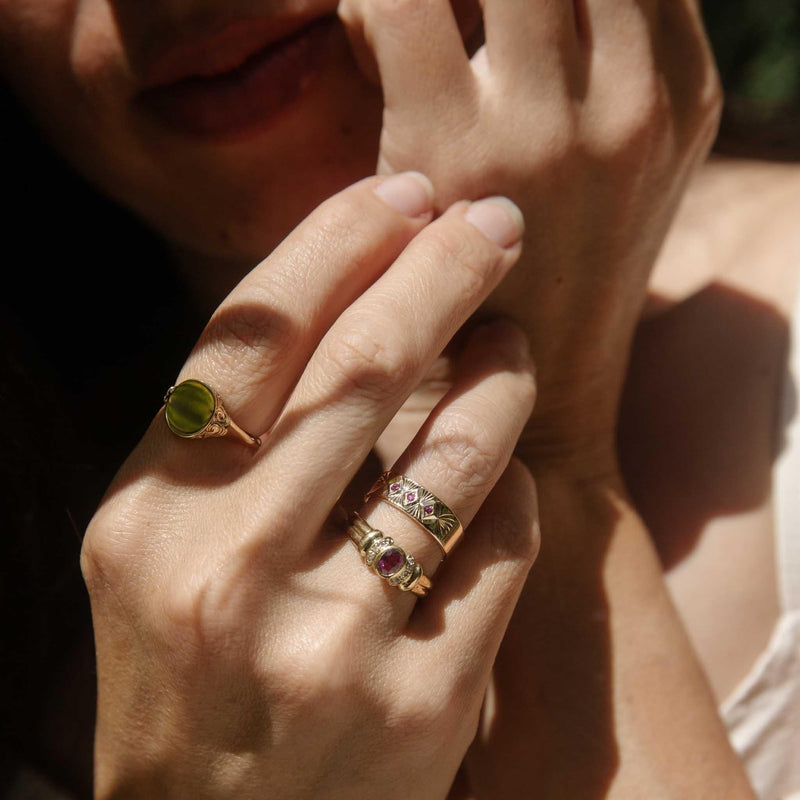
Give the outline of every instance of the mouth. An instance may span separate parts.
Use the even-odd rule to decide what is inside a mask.
[[[196,40],[168,51],[146,74],[144,90],[136,97],[137,104],[162,124],[178,132],[197,138],[230,138],[261,127],[294,102],[312,83],[321,70],[329,51],[330,33],[338,22],[334,14],[295,24],[293,29],[276,30],[276,24],[240,23],[230,26],[210,39]]]

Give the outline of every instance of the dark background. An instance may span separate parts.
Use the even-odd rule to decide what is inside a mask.
[[[704,0],[703,10],[725,90],[725,105],[717,151],[734,154],[752,155],[785,160],[798,160],[800,156],[800,0]]]
[[[79,797],[88,796],[94,680],[88,603],[78,567],[81,536],[102,493],[120,463],[139,438],[202,326],[156,237],[73,175],[39,140],[16,102],[0,83],[0,139],[4,161],[1,172],[6,205],[0,224],[4,243],[0,300],[0,641],[0,798],[19,765],[26,764],[49,775]],[[800,0],[705,0],[703,9],[727,97],[716,151],[724,154],[800,161]]]

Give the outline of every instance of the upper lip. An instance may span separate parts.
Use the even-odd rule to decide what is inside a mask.
[[[297,32],[323,15],[318,11],[288,17],[270,18],[258,17],[233,20],[220,25],[210,32],[196,32],[182,35],[156,50],[143,68],[141,78],[141,88],[145,90],[176,83],[191,77],[209,77],[229,72],[240,66],[250,57],[268,46]]]

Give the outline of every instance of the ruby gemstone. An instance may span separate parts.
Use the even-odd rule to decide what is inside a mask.
[[[402,567],[405,560],[404,553],[398,548],[392,547],[382,554],[377,563],[377,570],[382,577],[389,577],[393,575]]]
[[[416,499],[416,493],[412,492],[408,492],[406,496],[407,502],[414,502]]]
[[[432,505],[428,505],[424,506],[424,512],[429,515],[433,514],[434,510],[434,506]]]
[[[399,483],[392,483],[390,487],[391,491],[396,492],[400,490],[401,486]]]

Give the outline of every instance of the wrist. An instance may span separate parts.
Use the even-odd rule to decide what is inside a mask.
[[[516,453],[537,479],[557,479],[585,486],[622,485],[617,446],[618,394],[615,387],[609,387],[607,382],[596,381],[590,390],[588,381],[583,381],[580,390],[560,386],[557,394],[551,387],[539,385],[537,405],[520,438]]]

